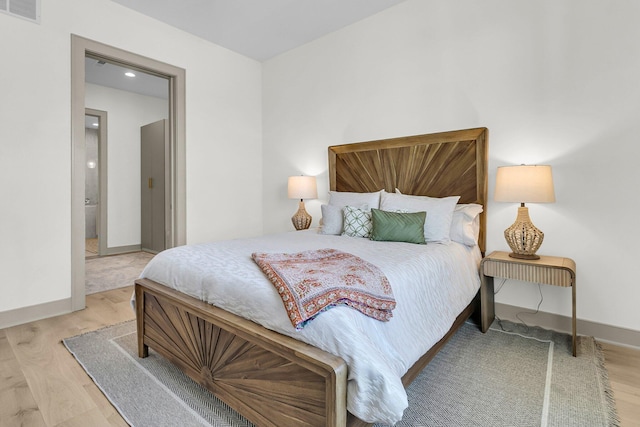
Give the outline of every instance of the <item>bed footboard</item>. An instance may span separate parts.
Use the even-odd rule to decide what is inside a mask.
[[[149,346],[180,368],[190,377],[255,424],[262,426],[320,426],[343,427],[347,423],[346,396],[347,366],[342,359],[309,345],[266,329],[252,322],[146,279],[138,279],[135,286],[139,357],[147,357]]]
[[[256,425],[272,427],[292,426],[365,427],[371,425],[348,413],[346,408],[347,366],[342,359],[320,349],[267,329],[250,321],[147,279],[137,279],[135,285],[138,348],[139,357],[147,357],[149,346],[181,369],[189,376]],[[447,334],[416,362],[402,378],[406,388],[411,382],[479,306],[479,294],[458,317]]]

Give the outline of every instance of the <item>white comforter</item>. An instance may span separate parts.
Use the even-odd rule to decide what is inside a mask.
[[[472,300],[480,285],[478,270],[480,255],[478,248],[469,248],[458,243],[420,245],[391,242],[375,242],[367,239],[324,235],[309,230],[304,232],[292,232],[261,237],[179,247],[157,254],[140,275],[256,322],[266,327],[310,344],[343,358],[348,366],[347,409],[363,421],[394,424],[402,418],[404,409],[408,406],[407,397],[401,378],[412,365],[449,330],[456,317]],[[274,287],[251,258],[252,252],[294,252],[322,248],[334,248],[351,253],[377,265],[388,278],[397,302],[391,321],[381,322],[368,317],[351,308],[339,306],[322,313],[301,331],[296,331],[289,320],[280,298]]]

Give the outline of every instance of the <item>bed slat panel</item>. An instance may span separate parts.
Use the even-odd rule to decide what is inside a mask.
[[[336,396],[336,374],[330,367],[328,372],[317,366],[312,370],[307,367],[309,356],[295,350],[301,344],[293,339],[292,358],[277,355],[255,342],[251,342],[238,335],[236,331],[229,331],[218,325],[215,316],[201,317],[170,298],[173,290],[157,292],[144,288],[140,293],[144,304],[143,342],[180,368],[188,375],[257,425],[264,426],[335,426],[344,425],[346,412],[346,395]],[[150,280],[138,280],[148,285]],[[338,374],[346,376],[346,369]],[[336,412],[345,414],[336,418]],[[244,330],[252,335],[256,331]],[[288,341],[289,337],[282,337],[283,341]],[[280,335],[269,331],[269,335]]]
[[[459,131],[455,131],[341,145],[329,147],[329,167],[330,189],[336,191],[361,192],[373,192],[383,189],[389,192],[394,192],[396,188],[405,194],[435,197],[460,196],[460,203],[477,203],[483,205],[486,211],[487,169],[487,128],[476,128]],[[485,252],[485,239],[486,213],[480,216],[481,228],[479,243],[481,251]]]

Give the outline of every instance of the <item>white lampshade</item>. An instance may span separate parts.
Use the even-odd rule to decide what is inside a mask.
[[[316,178],[312,176],[292,176],[288,178],[288,198],[297,199],[313,199],[317,198],[317,191]]]
[[[498,167],[496,178],[496,185],[494,197],[494,201],[505,202],[530,203],[548,203],[555,202],[555,197],[551,167],[547,165],[520,165],[516,166],[508,166]]]
[[[494,200],[501,202],[514,202],[521,203],[516,220],[511,226],[504,231],[505,238],[512,251],[509,255],[514,258],[534,260],[540,258],[536,253],[544,240],[544,233],[532,224],[526,203],[546,203],[555,202],[555,198],[551,167],[546,165],[520,165],[500,167],[497,170]]]

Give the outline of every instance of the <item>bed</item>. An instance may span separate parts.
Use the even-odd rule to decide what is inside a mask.
[[[324,426],[362,426],[370,424],[347,411],[347,401],[354,395],[352,371],[368,371],[357,364],[362,355],[341,358],[321,348],[325,344],[311,345],[315,339],[284,330],[276,332],[278,325],[269,323],[270,318],[256,319],[266,327],[236,314],[240,305],[233,295],[233,283],[228,284],[228,290],[215,295],[202,295],[195,285],[208,273],[185,270],[179,280],[163,276],[162,270],[180,270],[184,267],[164,264],[137,280],[135,290],[139,357],[146,357],[150,347],[184,370],[188,375],[255,424],[267,426],[301,425]],[[458,203],[486,205],[487,129],[479,128],[329,147],[329,177],[331,190],[341,192],[372,193],[380,190],[435,197],[460,196]],[[446,328],[417,357],[411,356],[411,365],[399,367],[401,386],[407,386],[479,305],[475,290],[469,301],[451,311]],[[273,240],[284,239],[285,247],[303,250],[311,240],[315,249],[329,244],[341,248],[351,238],[335,236],[319,237],[317,232],[290,232]],[[481,213],[478,219],[480,228],[475,251],[485,253],[485,214]],[[340,317],[350,309],[338,307],[321,314],[313,321],[320,325],[332,317]],[[229,253],[248,250],[236,241],[222,248],[205,250]],[[357,242],[360,246],[342,248],[366,257],[373,256],[364,242]],[[434,252],[456,251],[455,245],[427,245],[422,250]],[[402,254],[393,249],[385,272],[394,277],[393,265]],[[271,240],[256,239],[250,247],[271,249]],[[227,311],[201,300],[228,301]],[[244,275],[257,274],[247,264],[242,267]],[[477,276],[477,258],[469,269]],[[268,301],[270,297],[264,293],[259,301]],[[389,395],[402,394],[390,388]],[[225,266],[221,264],[214,269],[224,270]],[[253,303],[248,303],[250,318]],[[177,252],[193,250],[177,248]],[[399,299],[408,298],[400,292]]]

